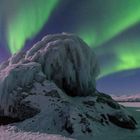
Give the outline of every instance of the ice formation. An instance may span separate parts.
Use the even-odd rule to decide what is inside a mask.
[[[43,68],[39,71],[43,72],[48,80],[52,80],[61,88],[65,90],[68,95],[75,96],[86,96],[93,93],[95,90],[95,79],[98,74],[99,70],[97,62],[95,55],[91,49],[79,38],[73,35],[67,34],[59,34],[55,35],[49,35],[45,37],[39,42],[36,44],[28,51],[25,54],[21,53],[17,54],[10,59],[8,65],[6,68],[7,70],[15,64],[19,66],[21,64],[25,65],[29,63],[29,64],[35,62]],[[2,70],[3,66],[5,68],[5,64],[4,63],[1,67]],[[32,72],[30,72],[31,74],[32,76]],[[32,77],[30,80],[32,81]]]
[[[65,90],[68,95],[73,96],[86,96],[94,92],[95,90],[95,79],[98,74],[99,70],[98,69],[98,65],[96,60],[95,55],[91,49],[79,38],[73,35],[65,34],[59,34],[57,35],[53,35],[47,36],[42,39],[42,41],[38,42],[32,49],[28,51],[25,57],[27,60],[37,62],[41,64],[43,73],[45,74],[47,79],[49,80],[53,80],[59,87]]]

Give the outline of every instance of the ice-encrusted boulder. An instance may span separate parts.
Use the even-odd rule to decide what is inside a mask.
[[[126,128],[133,129],[136,127],[136,123],[132,116],[121,106],[109,96],[96,91],[95,79],[99,72],[97,61],[93,52],[80,38],[74,35],[64,33],[62,34],[48,35],[26,52],[21,52],[16,54],[0,65],[0,124],[4,124],[19,121],[24,121],[17,124],[18,127],[26,130],[41,131],[53,133],[58,133],[66,135],[78,135],[93,134],[93,132],[97,130],[96,126],[100,125],[104,127],[108,127],[113,124]],[[126,114],[124,115],[118,115],[118,111],[121,114]],[[113,115],[117,113],[117,117]],[[129,124],[126,127],[125,124]]]
[[[66,91],[67,94],[71,96],[86,96],[92,94],[95,90],[95,79],[99,72],[97,61],[93,52],[92,49],[87,46],[81,39],[76,36],[69,34],[62,33],[64,34],[49,35],[45,37],[39,42],[33,46],[30,50],[25,53],[19,53],[9,59],[9,61],[0,66],[0,69],[11,66],[11,65],[19,63],[24,64],[32,62],[36,62],[41,65],[42,71],[46,76],[47,79],[50,80],[54,81],[59,87]]]
[[[73,96],[86,96],[92,94],[95,90],[95,79],[98,74],[99,70],[95,56],[95,55],[91,49],[79,38],[75,36],[68,34],[61,34],[56,35],[52,35],[44,37],[42,40],[35,45],[26,54],[25,58],[30,61],[34,61],[39,63],[42,65],[42,69],[48,80],[52,80],[61,88],[65,90],[68,95]]]

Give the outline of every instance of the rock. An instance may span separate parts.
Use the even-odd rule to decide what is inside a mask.
[[[26,119],[30,118],[34,116],[40,112],[40,109],[33,107],[29,102],[25,102],[20,104],[19,104],[15,111],[15,114],[17,114],[17,117],[15,118],[17,118],[21,121],[25,120]]]
[[[35,80],[38,82],[42,83],[46,78],[46,77],[41,71],[39,74],[38,72],[35,76]]]
[[[48,92],[44,92],[46,93],[43,95],[48,96],[60,98],[60,96],[57,90],[52,90]]]
[[[41,69],[40,64],[33,62],[31,62],[27,64],[18,64],[10,65],[10,66],[6,68],[1,71],[0,72],[0,106],[3,110],[4,108],[4,114],[7,116],[12,113],[8,110],[10,105],[11,106],[14,108],[15,108],[15,104],[21,100],[22,100],[22,96],[20,95],[21,91],[20,93],[16,92],[13,91],[19,87],[19,86],[23,88],[24,86],[24,90],[27,89],[29,90],[31,88],[28,88],[33,82],[35,76],[40,70]]]
[[[130,129],[134,129],[136,128],[136,124],[135,119],[130,117],[130,114],[125,112],[121,105],[119,109],[117,109],[113,108],[104,102],[105,103],[100,103],[96,101],[96,98],[92,96],[84,97],[71,97],[66,94],[65,96],[61,96],[66,93],[59,92],[56,87],[56,90],[52,90],[52,95],[53,95],[53,91],[56,92],[59,97],[55,96],[54,96],[31,95],[24,100],[29,101],[30,101],[30,104],[35,105],[36,108],[39,108],[40,111],[41,112],[32,118],[28,119],[28,121],[23,121],[22,123],[18,123],[17,126],[22,129],[24,125],[26,128],[24,126],[24,130],[32,131],[31,130],[32,128],[34,131],[38,131],[42,130],[43,132],[52,133],[57,133],[62,134],[66,136],[69,135],[73,135],[75,136],[80,135],[82,136],[87,135],[91,135],[97,132],[98,128],[96,131],[96,126],[101,128],[104,129],[111,126],[111,124],[115,124],[117,128],[117,126],[124,128]],[[33,129],[34,125],[39,126],[38,128]],[[104,105],[104,109],[100,108]],[[41,124],[39,120],[43,121],[42,122]],[[116,117],[115,119],[112,117]],[[31,121],[34,120],[33,122]]]
[[[51,36],[47,36],[41,41],[34,45],[33,48],[28,51],[25,57],[32,60],[41,63],[43,66],[43,71],[46,76],[48,80],[52,80],[53,81],[70,96],[86,96],[91,94],[94,93],[95,89],[95,79],[98,74],[99,70],[98,69],[98,65],[96,60],[95,55],[91,49],[79,38],[73,35],[67,34],[58,34]]]
[[[103,94],[102,92],[101,94],[97,95],[97,100],[96,101],[100,103],[104,103],[109,105],[111,107],[115,109],[120,109],[120,105],[114,100],[111,98],[111,96]]]
[[[88,100],[90,101],[83,101],[83,104],[90,106],[94,106],[95,104],[95,102],[93,101]]]
[[[133,118],[133,117],[128,116],[130,115],[126,116],[127,115],[123,113],[125,112],[120,111],[116,111],[116,112],[112,114],[108,114],[108,117],[110,121],[114,124],[119,126],[123,128],[131,129],[135,129],[136,127],[136,122]]]
[[[56,34],[54,35],[49,35],[45,37],[26,52],[16,54],[0,65],[0,124],[6,124],[16,122],[17,127],[23,130],[62,134],[66,136],[68,135],[75,136],[79,135],[83,136],[88,135],[93,135],[96,131],[98,134],[98,127],[105,129],[111,125],[116,124],[115,128],[119,126],[125,128],[132,129],[136,128],[136,121],[130,114],[125,112],[125,108],[121,106],[108,95],[103,93],[99,93],[96,89],[95,79],[99,71],[97,61],[93,52],[80,38],[70,34]]]
[[[15,118],[5,116],[0,116],[0,125],[5,125],[17,122],[18,122],[22,121],[18,118],[16,118],[14,117]]]
[[[73,125],[69,119],[69,118],[66,117],[65,120],[64,126],[61,128],[64,129],[70,134],[72,134],[74,132],[73,127]]]

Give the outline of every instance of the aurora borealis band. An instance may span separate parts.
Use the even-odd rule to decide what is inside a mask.
[[[17,11],[13,16],[8,22],[7,27],[7,39],[9,48],[12,54],[15,53],[21,49],[24,45],[27,39],[29,39],[35,36],[41,29],[45,23],[48,19],[52,11],[55,7],[58,1],[59,0],[47,0],[47,2],[48,3],[44,4],[46,0],[42,0],[26,1],[27,0],[23,1],[20,0],[21,2]],[[32,3],[33,1],[33,5]]]
[[[140,62],[139,64],[140,56],[139,54],[140,48],[140,0],[11,0],[0,0],[0,58],[2,62],[2,56],[9,57],[10,55],[22,50],[30,48],[33,44],[39,40],[45,35],[50,33],[67,32],[74,33],[78,35],[88,44],[93,48],[98,57],[101,68],[101,77],[117,72],[139,68],[140,68]]]
[[[79,29],[79,33],[85,40],[88,43],[96,47],[118,35],[120,33],[134,25],[140,22],[140,1],[138,0],[130,1],[132,0],[105,0],[105,2],[102,1],[104,0],[99,0],[97,1],[93,0],[89,6],[88,8],[89,8],[88,12],[84,13],[86,16],[85,18],[87,23],[82,25],[81,24],[82,28]],[[87,5],[83,5],[83,9]],[[95,38],[95,39],[91,39],[93,38]],[[92,34],[91,32],[92,29]],[[90,32],[89,34],[87,33]]]

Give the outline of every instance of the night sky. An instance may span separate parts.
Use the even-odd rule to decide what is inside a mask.
[[[21,50],[26,50],[30,48],[34,43],[38,41],[44,36],[51,33],[56,33],[67,32],[76,34],[80,36],[95,52],[97,56],[100,66],[101,72],[97,82],[97,86],[99,90],[113,94],[135,94],[140,93],[140,85],[139,87],[140,79],[140,12],[140,0],[0,0],[0,62],[6,59],[11,55]]]

